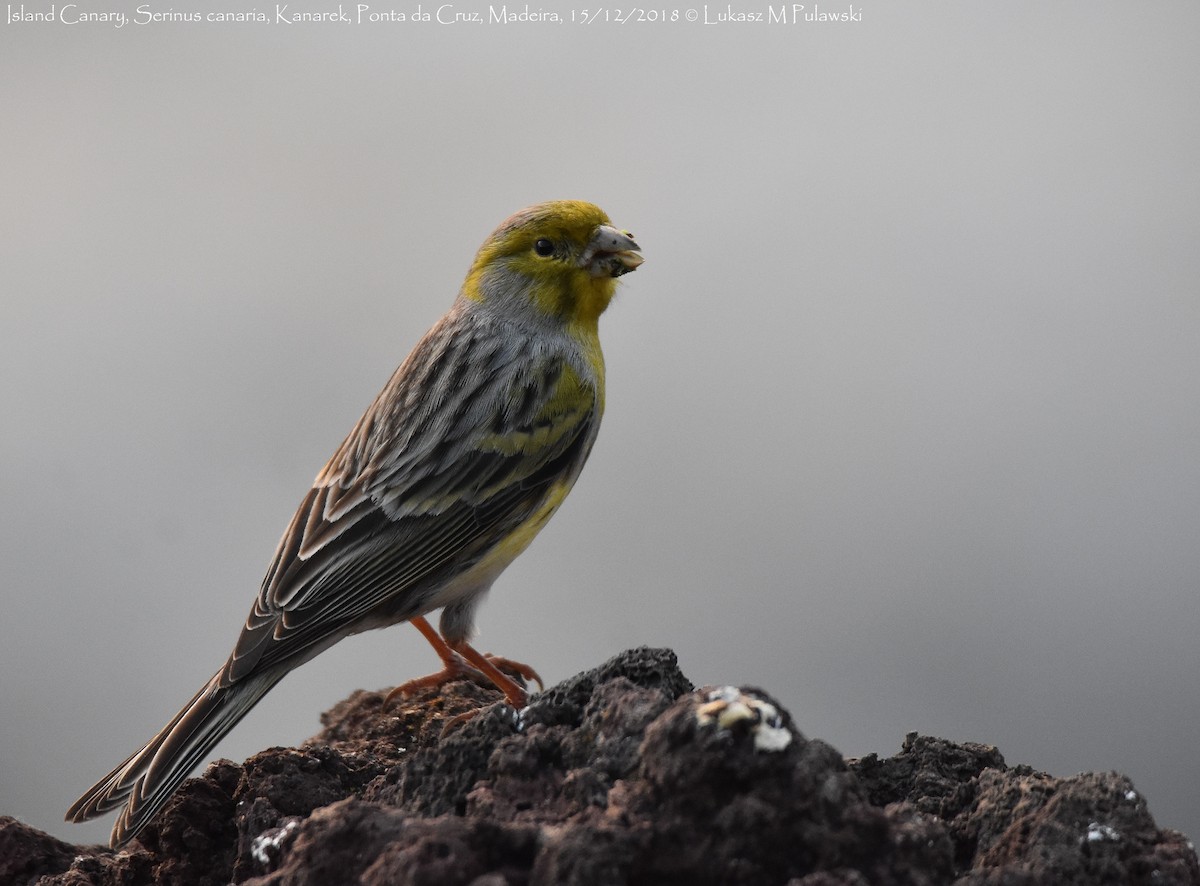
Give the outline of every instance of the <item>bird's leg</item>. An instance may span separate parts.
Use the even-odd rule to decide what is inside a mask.
[[[476,675],[477,671],[461,656],[452,649],[423,616],[416,616],[409,621],[418,629],[435,650],[443,663],[443,667],[440,671],[402,683],[391,690],[383,700],[384,710],[397,698],[408,696],[422,689],[438,687],[459,678]]]
[[[522,676],[526,681],[531,680],[536,681],[540,689],[544,685],[540,677],[534,669],[528,665],[505,658],[478,652],[465,641],[460,641],[451,648],[489,678],[505,695],[511,707],[519,711],[526,706],[528,699],[527,691],[499,669],[503,667],[509,668]]]
[[[527,665],[507,659],[480,653],[463,640],[452,645],[446,642],[423,616],[417,616],[410,620],[433,647],[443,662],[443,667],[441,671],[403,683],[390,691],[382,703],[385,709],[396,698],[410,695],[418,690],[441,686],[458,678],[483,675],[503,692],[510,705],[517,709],[524,707],[528,697],[527,691],[501,671],[500,667],[509,668],[528,680],[533,679],[541,687],[543,683],[536,671]]]

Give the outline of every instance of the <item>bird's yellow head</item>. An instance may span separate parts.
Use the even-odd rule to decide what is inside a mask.
[[[580,201],[554,201],[531,206],[511,216],[486,240],[476,256],[463,287],[463,296],[508,312],[533,312],[543,318],[551,318],[570,324],[593,328],[615,293],[616,278],[637,268],[644,261],[631,234],[614,227],[605,213],[595,205]]]

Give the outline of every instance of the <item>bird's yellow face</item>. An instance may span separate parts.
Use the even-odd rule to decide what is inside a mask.
[[[527,208],[509,218],[488,239],[478,252],[462,290],[468,298],[496,305],[507,311],[528,311],[578,327],[593,328],[615,293],[615,278],[636,269],[643,260],[633,236],[612,226],[607,215],[595,205],[580,201],[556,201]]]

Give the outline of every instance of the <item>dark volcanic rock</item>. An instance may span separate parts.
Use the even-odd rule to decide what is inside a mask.
[[[0,817],[0,884],[35,883],[43,874],[54,874],[68,869],[76,853],[76,848],[9,817]]]
[[[882,761],[875,755],[847,761],[866,790],[871,803],[881,807],[891,803],[907,801],[921,812],[947,819],[952,818],[960,812],[974,799],[977,777],[987,769],[1007,770],[1007,766],[1000,752],[993,746],[970,743],[957,744],[941,739],[910,733],[906,737],[900,753]],[[1033,771],[1025,767],[1018,767],[1025,772]]]
[[[465,680],[383,709],[381,693],[357,692],[321,717],[325,729],[301,748],[267,750],[238,766],[222,760],[185,786],[126,851],[71,846],[9,819],[0,819],[0,885],[35,883],[45,886],[241,883],[278,886],[354,883],[493,886],[531,884],[778,884],[782,886],[1106,884],[1200,884],[1196,853],[1181,833],[1158,830],[1141,797],[1125,777],[1104,772],[1057,779],[1023,766],[1009,768],[996,748],[909,735],[898,756],[845,761],[830,745],[804,737],[769,695],[757,689],[714,686],[694,691],[668,650],[638,649],[549,689],[518,715],[497,701],[496,690]]]

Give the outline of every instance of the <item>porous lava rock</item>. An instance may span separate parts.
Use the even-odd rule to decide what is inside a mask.
[[[69,845],[9,818],[0,818],[0,885],[74,886],[237,883],[258,886],[406,886],[608,886],[612,884],[789,886],[1114,884],[1200,886],[1196,852],[1182,833],[1158,829],[1130,780],[1112,772],[1055,778],[1025,766],[1009,767],[996,748],[910,734],[895,757],[846,760],[824,741],[806,738],[769,694],[750,687],[691,687],[669,650],[640,648],[546,690],[522,712],[512,712],[489,686],[466,679],[383,708],[384,693],[358,691],[322,716],[323,730],[301,747],[268,749],[239,765],[219,760],[181,789],[152,823],[124,850]]]

